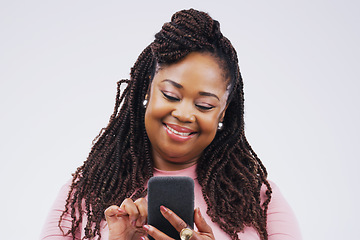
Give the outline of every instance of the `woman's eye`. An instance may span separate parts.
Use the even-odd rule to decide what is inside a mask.
[[[204,110],[210,110],[214,108],[214,106],[210,105],[197,105],[199,104],[196,105],[199,109]]]
[[[169,100],[172,101],[179,101],[180,99],[176,97],[162,91],[163,96]]]

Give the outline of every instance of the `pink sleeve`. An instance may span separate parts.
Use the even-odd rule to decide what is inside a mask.
[[[287,202],[284,198],[279,189],[273,182],[269,181],[273,192],[271,201],[269,205],[267,217],[267,227],[269,238],[269,240],[301,240],[302,238],[298,223],[294,213],[291,208]],[[265,189],[267,188],[263,187],[262,196],[264,199]]]
[[[71,234],[67,236],[63,236],[63,234],[59,228],[58,223],[61,215],[65,208],[65,205],[68,194],[71,181],[70,181],[62,187],[48,215],[40,236],[40,239],[55,240],[72,240]],[[70,215],[66,214],[63,218],[62,224],[62,228],[65,233],[71,228],[72,219]],[[77,239],[81,239],[80,234],[75,235]]]

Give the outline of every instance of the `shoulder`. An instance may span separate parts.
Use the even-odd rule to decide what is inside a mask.
[[[284,200],[281,192],[279,188],[273,181],[269,180],[267,180],[270,186],[271,190],[271,202],[273,202],[279,200]],[[266,192],[268,191],[268,187],[263,183],[260,191],[261,201],[262,204],[267,198]]]
[[[70,190],[70,188],[72,184],[72,179],[68,179],[68,181],[64,184],[62,186],[59,191],[59,193],[60,195],[66,193],[66,197],[67,195]]]
[[[69,240],[73,238],[69,235],[65,237],[58,225],[61,216],[65,209],[66,201],[69,193],[72,180],[69,180],[62,186],[49,212],[46,220],[41,232],[40,239],[47,239],[49,238],[54,239]],[[71,227],[72,219],[71,214],[67,213],[63,216],[63,220],[61,226],[64,232],[70,231]],[[82,239],[81,238],[78,232],[77,235],[78,239]]]
[[[271,188],[271,200],[270,200],[268,212],[274,211],[275,209],[280,211],[281,210],[291,211],[291,208],[284,197],[279,188],[273,181],[269,180],[268,181],[268,182]],[[261,204],[265,203],[264,202],[268,197],[266,194],[267,190],[268,192],[268,187],[264,184],[263,183],[260,194],[261,198]]]
[[[297,219],[291,207],[286,200],[280,190],[278,186],[273,182],[268,180],[272,191],[271,198],[270,202],[268,206],[267,217],[267,225],[269,237],[269,240],[274,240],[272,239],[281,240],[298,240],[302,239]],[[265,184],[261,187],[261,202],[263,203],[267,198],[266,194],[267,188]]]

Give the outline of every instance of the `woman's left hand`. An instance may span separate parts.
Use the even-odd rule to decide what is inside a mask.
[[[190,240],[213,240],[215,239],[211,228],[206,222],[202,216],[198,207],[194,213],[194,221],[199,232],[193,230],[193,234]],[[161,206],[160,210],[162,214],[172,225],[180,234],[181,230],[189,226],[178,216],[174,212],[167,208],[163,206]],[[149,225],[143,225],[146,232],[156,240],[173,240],[165,234],[154,227]],[[144,238],[147,239],[149,238]]]

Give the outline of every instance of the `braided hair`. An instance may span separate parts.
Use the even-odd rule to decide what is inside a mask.
[[[155,39],[140,55],[131,70],[130,80],[120,80],[117,85],[116,103],[108,124],[94,140],[92,148],[86,161],[76,171],[73,176],[65,207],[58,224],[62,231],[61,224],[65,215],[69,214],[72,218],[71,229],[63,234],[75,236],[84,215],[86,215],[85,238],[101,237],[100,228],[100,222],[105,219],[103,211],[111,205],[121,203],[124,199],[130,197],[134,199],[146,196],[146,183],[153,174],[153,165],[151,153],[151,145],[146,132],[144,121],[145,110],[141,106],[155,72],[156,66],[161,64],[168,65],[179,61],[192,52],[204,52],[212,54],[218,61],[229,77],[230,94],[228,100],[228,106],[224,119],[225,128],[217,133],[213,141],[203,152],[197,163],[197,179],[202,188],[202,193],[207,205],[207,213],[214,222],[233,239],[239,239],[238,234],[247,226],[254,227],[262,240],[269,239],[266,228],[268,204],[271,198],[271,188],[267,179],[267,171],[262,163],[247,141],[244,130],[244,103],[243,84],[238,64],[237,54],[230,42],[220,31],[220,24],[206,13],[192,9],[180,11],[174,14],[170,22],[164,24],[160,32],[155,35]],[[261,204],[260,199],[260,189],[265,184],[267,199]],[[127,84],[125,90],[120,90],[122,84]]]

